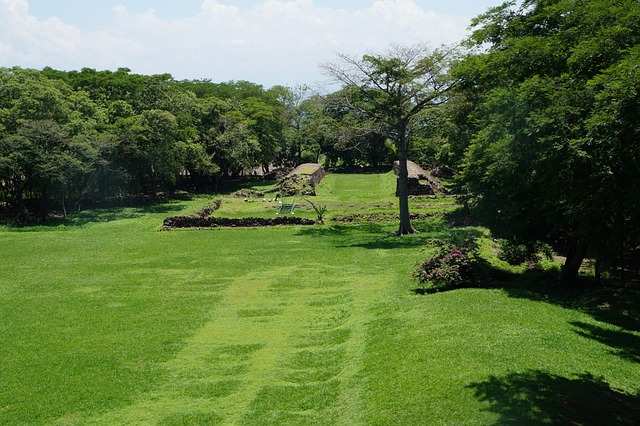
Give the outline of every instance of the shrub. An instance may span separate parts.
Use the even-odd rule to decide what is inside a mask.
[[[498,254],[498,258],[509,263],[511,265],[520,265],[526,262],[536,264],[541,260],[541,254],[548,258],[552,258],[552,249],[549,245],[542,242],[524,243],[514,240],[503,240],[498,241],[500,250]]]
[[[475,253],[478,247],[473,239],[460,244],[444,242],[437,240],[432,240],[432,243],[439,246],[438,251],[436,255],[426,260],[419,263],[414,271],[413,276],[417,278],[423,289],[430,287],[438,289],[453,287],[457,286],[471,279],[472,271],[472,265],[475,259]]]

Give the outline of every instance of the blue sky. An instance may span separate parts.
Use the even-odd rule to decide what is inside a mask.
[[[169,73],[179,79],[209,78],[214,81],[247,80],[269,87],[278,84],[293,86],[300,84],[313,84],[322,80],[319,64],[336,59],[336,53],[361,54],[385,50],[391,44],[427,43],[434,47],[459,41],[467,34],[467,27],[471,18],[502,2],[498,0],[352,0],[348,1],[326,0],[159,0],[0,0],[0,66],[19,66],[39,69],[46,66],[66,70],[83,68],[112,69],[127,67],[142,74]]]
[[[64,21],[70,22],[82,28],[93,29],[107,26],[112,19],[112,11],[118,4],[124,4],[131,13],[142,13],[152,8],[161,19],[169,19],[184,18],[195,15],[199,11],[203,1],[199,0],[92,0],[30,0],[29,4],[31,13],[41,19],[55,16]],[[440,13],[453,15],[474,16],[485,11],[487,7],[501,4],[500,0],[491,1],[483,0],[458,0],[440,1],[429,0],[414,2],[426,9]],[[367,7],[371,4],[372,0],[314,0],[314,4],[321,7],[353,11]],[[242,10],[247,10],[264,2],[260,0],[244,0],[240,1],[224,1],[224,3],[236,6]]]

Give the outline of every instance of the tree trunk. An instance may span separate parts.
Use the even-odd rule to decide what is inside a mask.
[[[626,282],[625,263],[625,251],[624,234],[625,236],[624,229],[624,222],[623,222],[621,236],[619,247],[619,249],[620,255],[619,253],[620,261],[620,280],[624,283]]]
[[[107,186],[107,176],[105,170],[102,168],[100,168],[97,175],[98,179],[97,183],[99,192],[99,199],[102,206],[106,205],[108,191]]]
[[[408,200],[408,180],[407,157],[407,147],[406,140],[402,131],[398,145],[398,153],[399,167],[397,185],[397,194],[399,201],[399,215],[400,219],[399,228],[396,232],[396,235],[414,234],[418,232],[413,227],[411,223]]]
[[[65,195],[64,188],[62,188],[60,192],[60,198],[61,206],[64,218],[67,218],[67,212],[65,200]]]
[[[19,220],[23,221],[27,219],[29,213],[26,208],[24,201],[24,197],[23,188],[18,178],[16,176],[13,180],[16,202],[16,206],[18,210],[18,214]]]
[[[587,253],[588,243],[585,242],[576,238],[572,238],[569,244],[569,248],[565,262],[562,268],[561,277],[561,281],[565,283],[570,283],[575,280],[576,277],[584,259]]]
[[[596,258],[595,261],[595,280],[598,285],[602,284],[602,262],[600,258]]]
[[[40,218],[43,222],[47,220],[48,214],[48,196],[46,188],[43,184],[41,187],[40,194]]]

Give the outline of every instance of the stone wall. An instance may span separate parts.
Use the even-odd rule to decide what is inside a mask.
[[[313,225],[317,222],[311,219],[292,216],[280,216],[273,218],[222,218],[191,216],[173,216],[165,219],[163,223],[163,229],[188,228],[206,228],[229,227],[259,227],[283,225]]]
[[[193,216],[177,216],[169,217],[164,220],[162,229],[166,230],[180,228],[206,228],[229,227],[260,227],[284,225],[313,225],[317,222],[311,219],[292,216],[280,216],[272,218],[257,218],[253,217],[245,218],[231,218],[213,217],[210,215],[220,208],[222,200],[216,200],[216,201],[199,211]]]

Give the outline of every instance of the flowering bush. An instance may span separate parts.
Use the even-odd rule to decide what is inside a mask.
[[[475,245],[472,241],[465,244],[459,245],[448,243],[441,243],[437,254],[423,262],[419,262],[413,274],[424,288],[429,285],[438,288],[454,286],[461,283],[469,278],[475,250]]]

